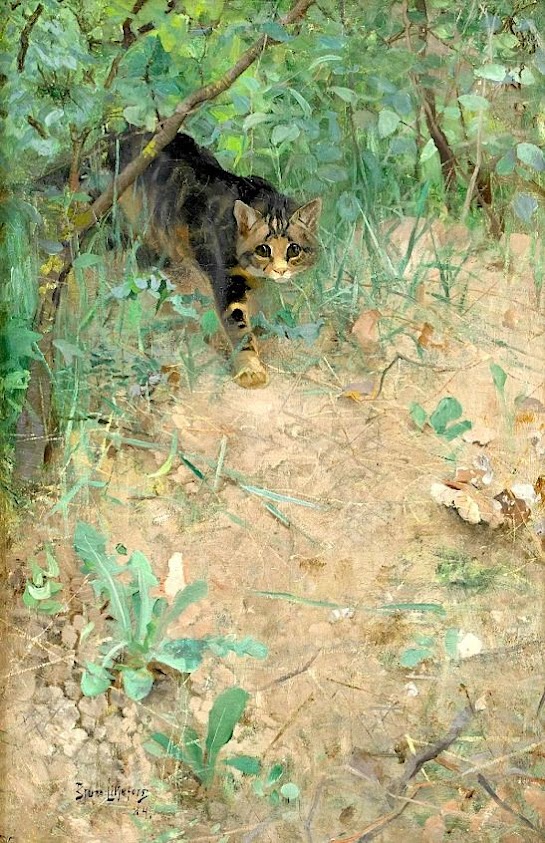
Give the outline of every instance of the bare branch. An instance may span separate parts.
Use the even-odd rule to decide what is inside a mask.
[[[266,47],[277,42],[264,34],[250,47],[242,55],[233,67],[217,81],[204,86],[191,94],[180,103],[173,114],[163,123],[161,128],[138,157],[127,165],[116,180],[115,189],[113,184],[99,197],[95,201],[87,213],[81,219],[79,230],[83,232],[96,223],[113,204],[114,192],[119,198],[127,188],[142,174],[161,151],[174,137],[188,115],[203,103],[214,99],[229,88],[253,63]],[[315,0],[299,0],[290,12],[279,21],[283,25],[289,25],[302,18]]]
[[[27,53],[28,51],[31,33],[43,10],[43,6],[40,2],[35,10],[28,19],[21,33],[20,42],[20,46],[17,58],[17,68],[19,73],[23,73]]]

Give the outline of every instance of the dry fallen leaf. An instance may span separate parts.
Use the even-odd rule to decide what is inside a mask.
[[[476,444],[484,446],[488,444],[495,439],[497,435],[496,431],[481,424],[477,423],[472,426],[472,428],[464,432],[462,436],[463,441],[472,444]]]
[[[516,497],[512,491],[506,489],[494,497],[494,500],[498,501],[501,507],[501,511],[506,519],[510,519],[514,528],[518,527],[527,522],[531,515],[531,511],[524,500]]]
[[[502,325],[510,329],[515,329],[520,320],[520,315],[516,309],[511,307],[506,310],[503,315],[502,321]]]
[[[458,467],[455,473],[455,482],[460,483],[471,484],[478,488],[482,485],[486,471],[482,469]]]
[[[425,322],[417,339],[417,343],[422,347],[427,348],[432,345],[432,338],[434,331],[433,327],[429,322]]]
[[[478,524],[482,520],[478,504],[474,498],[465,491],[461,490],[455,493],[454,501],[453,505],[462,519],[472,524]]]
[[[484,492],[476,489],[469,485],[455,481],[447,481],[443,483],[433,483],[431,489],[431,496],[436,502],[445,506],[455,508],[461,518],[465,521],[472,524],[485,523],[494,529],[503,523],[503,516],[500,503],[489,499]]]
[[[183,560],[182,552],[175,552],[168,561],[168,573],[165,579],[163,589],[166,597],[171,601],[178,592],[184,589],[186,585],[186,581]]]
[[[536,494],[539,498],[541,502],[541,504],[545,506],[545,475],[540,475],[535,482],[533,487]]]
[[[357,402],[361,401],[365,398],[371,397],[375,394],[377,387],[375,380],[369,378],[364,380],[350,383],[344,387],[340,397],[347,398]]]
[[[486,454],[480,453],[474,458],[473,463],[474,468],[484,472],[481,481],[484,486],[489,486],[492,482],[494,475],[490,459]]]
[[[472,633],[467,633],[458,641],[457,648],[457,653],[460,659],[470,658],[470,657],[478,654],[482,651],[483,645],[482,641],[477,636]]]
[[[517,402],[517,409],[523,411],[531,411],[535,413],[545,413],[545,405],[539,400],[535,398],[531,397],[527,397]]]
[[[362,312],[353,325],[351,332],[355,337],[363,350],[369,352],[376,350],[379,344],[378,323],[381,316],[380,311],[374,309]]]
[[[528,483],[514,483],[511,487],[511,491],[515,497],[523,501],[531,508],[539,499],[538,494],[532,484]]]
[[[417,339],[417,344],[424,348],[446,349],[446,341],[436,334],[435,330],[431,324],[427,322],[425,322]]]

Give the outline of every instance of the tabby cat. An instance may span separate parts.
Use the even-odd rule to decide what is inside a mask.
[[[174,264],[188,258],[193,259],[209,278],[220,317],[233,349],[234,379],[241,387],[252,388],[265,386],[268,381],[267,370],[259,358],[257,345],[249,324],[248,294],[262,277],[281,284],[314,264],[318,253],[317,228],[322,199],[315,199],[299,207],[292,199],[280,193],[264,179],[255,176],[239,177],[223,169],[214,157],[187,135],[179,133],[162,151],[135,184],[122,195],[119,203],[135,230],[144,230],[145,243]],[[139,135],[121,143],[119,165],[123,167],[138,154],[152,135]]]

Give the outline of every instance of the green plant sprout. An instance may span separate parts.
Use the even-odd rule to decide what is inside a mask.
[[[47,615],[55,615],[65,610],[65,605],[57,600],[53,599],[63,588],[62,584],[56,580],[60,573],[59,566],[50,543],[44,546],[47,568],[42,568],[34,559],[30,560],[31,578],[27,580],[23,598],[24,605]]]
[[[440,400],[435,409],[429,416],[422,406],[418,402],[413,402],[410,407],[410,415],[415,425],[422,431],[426,423],[430,425],[436,434],[450,442],[461,435],[472,427],[472,422],[468,420],[455,421],[462,416],[462,406],[456,398],[446,397]]]
[[[137,701],[144,699],[151,691],[155,677],[150,667],[154,662],[183,674],[190,673],[198,668],[207,652],[224,658],[229,652],[261,659],[267,656],[267,647],[248,636],[239,641],[229,636],[205,636],[201,638],[187,638],[171,639],[166,634],[168,627],[192,604],[206,596],[207,584],[199,579],[176,593],[170,606],[166,599],[151,596],[151,590],[159,585],[145,554],[135,550],[126,563],[119,566],[116,557],[107,553],[105,537],[90,525],[79,522],[75,530],[74,547],[83,564],[83,570],[88,576],[97,598],[106,598],[112,621],[111,634],[101,647],[102,659],[96,662],[87,662],[81,681],[81,691],[86,696],[96,696],[108,690],[115,680],[115,672],[121,675],[122,685],[128,697]]]

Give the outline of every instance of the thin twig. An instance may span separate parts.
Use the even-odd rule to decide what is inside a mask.
[[[320,652],[316,652],[305,664],[298,668],[271,681],[257,689],[256,692],[261,692],[284,683],[285,682],[307,671],[310,666],[314,663]]]
[[[534,832],[542,839],[545,839],[545,833],[539,829],[526,817],[511,807],[508,803],[501,799],[486,778],[481,774],[477,774],[477,780],[479,783],[497,805],[515,817]]]
[[[447,749],[456,741],[475,715],[475,710],[470,703],[456,715],[448,732],[445,736],[416,755],[412,756],[407,763],[406,768],[402,776],[395,780],[389,788],[390,795],[397,796],[403,793],[411,779],[415,777],[425,764],[429,761],[434,759],[441,753]]]
[[[390,824],[401,815],[410,804],[415,795],[422,789],[432,786],[430,782],[423,782],[418,784],[406,798],[402,806],[386,815],[379,817],[371,823],[361,832],[349,838],[342,838],[331,841],[331,843],[368,843],[384,830],[384,828]]]
[[[323,790],[328,780],[324,777],[319,782],[316,788],[312,802],[306,819],[304,825],[304,827],[307,839],[307,843],[313,843],[312,827],[313,819],[319,804]]]

